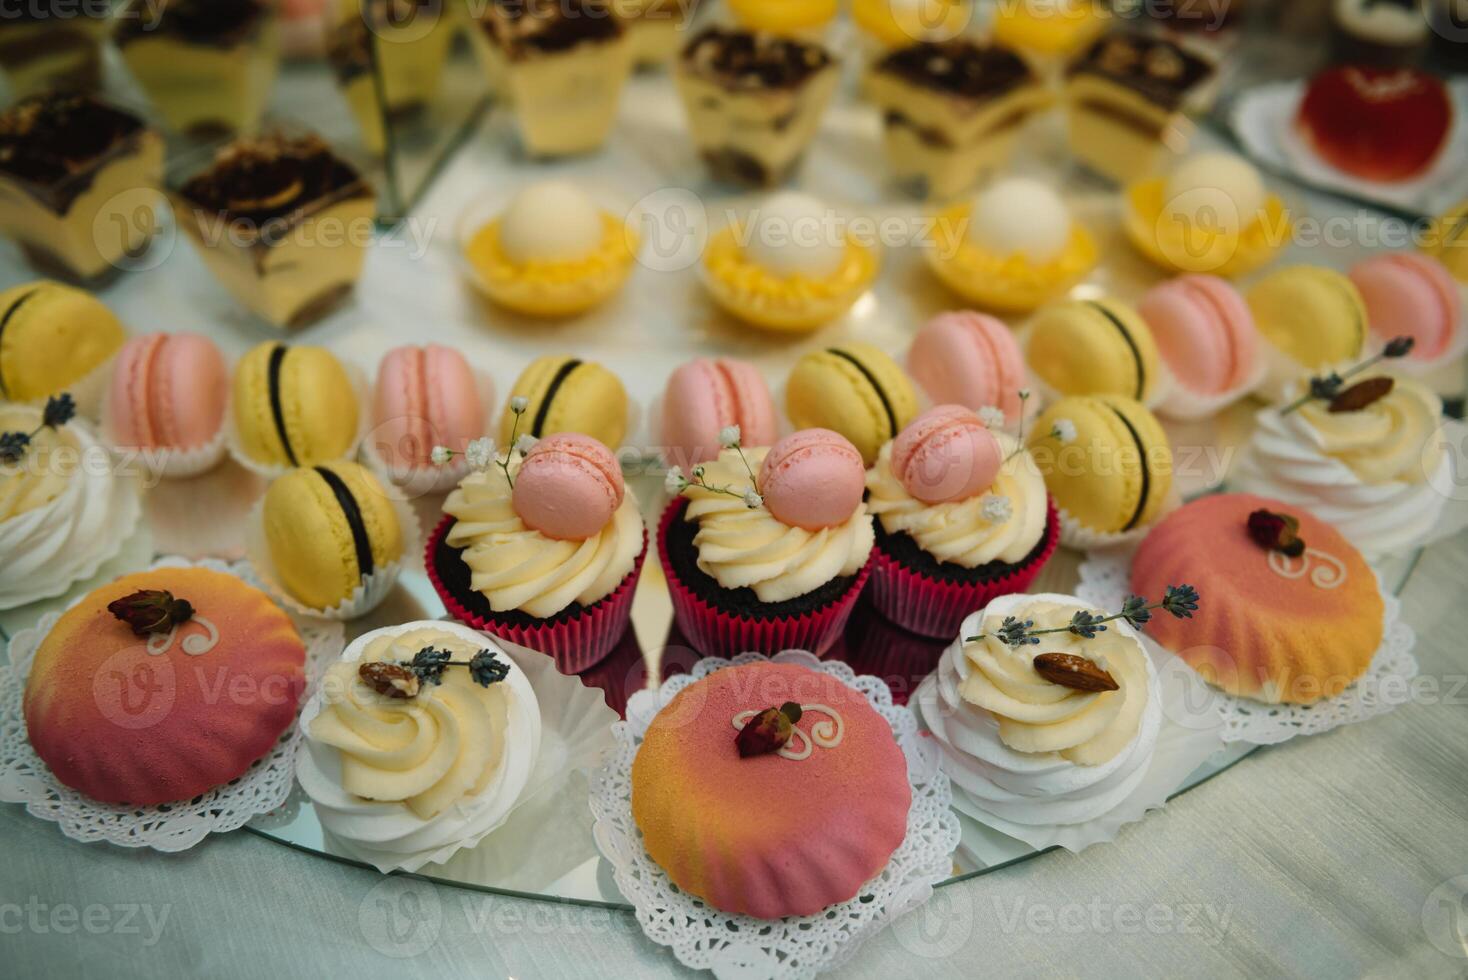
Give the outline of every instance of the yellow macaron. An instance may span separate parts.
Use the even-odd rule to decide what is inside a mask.
[[[515,382],[500,421],[499,440],[503,447],[510,447],[513,432],[540,438],[557,433],[572,432],[588,435],[614,450],[622,445],[627,428],[628,402],[626,391],[618,377],[601,365],[572,357],[551,355],[539,358],[532,362]],[[516,413],[512,410],[520,398],[525,399],[525,409],[516,425]]]
[[[346,456],[356,438],[359,419],[358,395],[344,367],[330,352],[322,348],[267,342],[251,350],[237,365],[232,388],[233,418],[240,449],[252,460],[268,466],[308,466]]]
[[[918,399],[910,378],[891,357],[868,343],[849,343],[806,354],[798,361],[789,378],[786,391],[787,414],[796,429],[823,428],[835,430],[854,444],[868,467],[874,463],[882,446],[897,435],[918,413]]]
[[[402,558],[404,544],[402,527],[386,490],[370,471],[355,463],[339,461],[289,471],[271,483],[263,503],[264,529],[271,559],[282,585],[295,598],[312,609],[330,609],[351,596],[365,577],[383,569]]]
[[[1026,348],[1027,360],[1032,371],[1052,389],[1062,395],[1113,394],[1147,403],[1155,392],[1160,373],[1158,349],[1148,327],[1134,308],[1113,298],[1061,302],[1042,309],[1029,326]]]
[[[1346,275],[1325,267],[1301,265],[1278,270],[1248,288],[1246,297],[1260,332],[1272,345],[1305,368],[1314,369],[1343,363],[1359,358],[1364,350],[1368,334],[1366,308],[1357,288]]]
[[[1437,219],[1432,226],[1433,234],[1428,236],[1422,247],[1423,252],[1438,259],[1460,283],[1468,283],[1468,201],[1464,201]]]
[[[121,322],[104,304],[86,292],[52,281],[42,280],[12,288],[0,294],[0,400],[23,402],[37,400],[66,390],[115,355],[127,338]]]
[[[1054,403],[1038,418],[1029,440],[1029,448],[1057,505],[1083,526],[1103,533],[1120,533],[1147,526],[1159,517],[1172,488],[1173,464],[1167,436],[1155,416],[1136,400],[1108,395],[1066,397]]]

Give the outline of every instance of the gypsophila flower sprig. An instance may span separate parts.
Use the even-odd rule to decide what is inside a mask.
[[[455,456],[463,455],[472,470],[482,472],[496,465],[501,468],[510,487],[514,489],[514,480],[510,470],[511,455],[516,452],[523,459],[539,440],[530,434],[520,435],[518,429],[523,416],[528,410],[528,399],[522,396],[511,399],[510,408],[514,418],[509,444],[510,448],[502,456],[497,454],[497,448],[492,438],[484,437],[471,441],[461,454],[446,446],[434,446],[431,455],[433,463],[440,466],[448,464]]]
[[[42,423],[30,433],[16,431],[0,433],[0,463],[15,463],[23,459],[33,439],[44,429],[57,429],[66,424],[75,416],[76,406],[70,393],[62,393],[48,399],[44,409]]]
[[[1027,412],[1027,404],[1032,392],[1027,388],[1018,390],[1018,396],[1021,402],[1019,424],[1016,439],[1016,447],[1003,461],[1007,463],[1025,450],[1025,431]]]
[[[734,497],[742,500],[749,509],[757,509],[765,503],[758,489],[757,478],[741,447],[741,432],[738,425],[723,427],[719,434],[720,442],[724,449],[736,451],[750,478],[750,485],[742,489],[729,485],[714,485],[706,482],[706,468],[702,465],[694,465],[690,475],[685,475],[681,467],[674,466],[669,469],[665,477],[665,490],[672,495],[679,495],[692,486],[713,493]]]
[[[1314,400],[1332,401],[1342,394],[1345,382],[1385,360],[1399,359],[1407,356],[1415,348],[1415,339],[1409,336],[1400,336],[1389,341],[1380,353],[1343,372],[1332,372],[1326,375],[1311,377],[1306,392],[1281,410],[1280,415],[1288,415]]]
[[[1122,619],[1137,629],[1143,629],[1151,619],[1153,611],[1160,609],[1177,618],[1191,618],[1198,608],[1200,594],[1190,585],[1167,586],[1161,601],[1150,604],[1142,597],[1134,595],[1127,597],[1118,613],[1104,615],[1085,610],[1077,611],[1068,625],[1044,629],[1035,629],[1033,620],[1019,620],[1015,617],[1006,617],[999,628],[992,635],[1008,646],[1015,647],[1038,644],[1042,635],[1068,632],[1083,639],[1093,639],[1107,629],[1106,623]],[[965,642],[977,642],[986,639],[992,634],[981,634],[966,638]]]

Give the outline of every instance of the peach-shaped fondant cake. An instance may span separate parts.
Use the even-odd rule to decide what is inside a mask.
[[[887,721],[872,708],[863,695],[832,676],[795,665],[763,662],[722,669],[684,689],[652,720],[632,769],[632,810],[649,854],[679,887],[724,911],[769,919],[812,914],[853,897],[882,870],[905,837],[911,797],[905,758]],[[803,707],[788,740],[779,750],[743,757],[736,740],[756,714],[791,702]]]
[[[39,646],[26,684],[24,710],[29,739],[36,752],[61,782],[98,801],[145,806],[190,799],[236,778],[271,749],[294,720],[304,685],[304,645],[289,617],[264,594],[231,575],[200,568],[166,568],[126,576],[96,590],[63,615]],[[134,622],[142,623],[155,612],[161,591],[193,607],[188,619],[142,635],[107,608],[114,600],[151,594],[134,602]]]
[[[1365,672],[1384,636],[1384,607],[1375,575],[1357,550],[1333,527],[1297,507],[1251,494],[1205,496],[1175,511],[1151,531],[1132,560],[1131,589],[1140,596],[1161,596],[1168,584],[1192,584],[1202,597],[1194,619],[1153,618],[1147,634],[1190,664],[1204,679],[1230,693],[1270,703],[1308,703],[1337,695]],[[1299,522],[1279,543],[1298,538],[1293,547],[1269,547],[1258,538],[1279,521],[1265,517],[1257,535],[1250,530],[1250,515],[1263,511]]]

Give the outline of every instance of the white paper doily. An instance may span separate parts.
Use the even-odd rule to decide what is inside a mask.
[[[285,803],[294,782],[294,760],[300,738],[299,726],[293,723],[273,749],[232,782],[215,788],[190,801],[160,806],[136,808],[100,803],[61,783],[30,747],[23,712],[24,687],[34,654],[62,613],[54,612],[44,615],[34,628],[17,632],[9,644],[9,664],[0,671],[0,801],[24,804],[31,815],[56,822],[64,836],[83,842],[104,841],[124,847],[147,847],[166,852],[181,851],[193,847],[209,834],[235,830],[259,814],[267,813]],[[340,655],[344,640],[343,627],[338,623],[292,617],[306,648],[307,700],[326,665]],[[213,560],[194,562],[163,557],[149,568],[197,566],[244,577],[241,566]]]
[[[1377,579],[1385,607],[1384,637],[1365,674],[1338,696],[1307,705],[1273,704],[1231,695],[1207,685],[1207,695],[1213,699],[1224,726],[1222,737],[1225,741],[1275,745],[1300,735],[1319,734],[1346,724],[1368,720],[1411,699],[1411,680],[1418,674],[1418,664],[1412,653],[1416,634],[1401,618],[1401,602],[1383,587],[1378,574]],[[1130,590],[1131,552],[1091,552],[1079,568],[1078,596],[1105,609],[1119,608]]]
[[[644,933],[656,943],[670,948],[681,963],[693,969],[709,969],[720,978],[807,978],[845,963],[865,940],[895,919],[926,902],[935,884],[951,875],[953,852],[961,835],[957,818],[951,811],[951,784],[938,767],[936,749],[917,734],[915,716],[893,703],[888,685],[873,676],[857,677],[845,663],[821,661],[805,651],[787,651],[770,658],[745,653],[731,660],[710,657],[695,664],[692,673],[669,678],[657,691],[639,691],[628,701],[627,720],[612,726],[619,747],[601,767],[589,773],[595,840],[600,851],[613,868],[616,884],[633,907]],[[631,811],[631,768],[641,740],[656,713],[684,688],[719,669],[767,660],[801,666],[828,674],[859,691],[890,724],[907,759],[912,791],[907,836],[882,872],[862,889],[857,897],[815,915],[770,921],[720,912],[676,888],[645,850]]]

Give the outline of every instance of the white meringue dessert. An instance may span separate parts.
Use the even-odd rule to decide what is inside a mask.
[[[301,716],[306,746],[297,759],[297,776],[331,842],[350,857],[370,863],[385,872],[395,869],[414,871],[426,863],[441,863],[461,848],[474,846],[505,821],[518,804],[538,757],[541,741],[541,718],[536,696],[526,676],[491,637],[459,624],[427,620],[376,630],[357,638],[329,670]],[[364,678],[361,667],[372,662],[405,666],[426,648],[449,652],[452,664],[444,669],[437,684],[401,669],[394,683]],[[504,678],[481,685],[466,664],[487,650]]]
[[[1063,631],[1044,635],[1038,645],[1007,646],[996,634],[1006,616],[1034,620],[1036,629],[1067,626],[1076,611],[1093,608],[1071,595],[1003,595],[966,619],[956,640],[943,654],[935,674],[923,683],[933,695],[919,698],[920,716],[940,747],[940,765],[952,780],[957,808],[979,820],[984,813],[1021,826],[1077,825],[1101,818],[1124,802],[1145,778],[1158,741],[1162,717],[1159,679],[1136,631],[1123,620],[1112,621],[1092,640]],[[1034,658],[1047,652],[1080,656],[1101,666],[1119,686],[1115,691],[1085,691],[1050,681],[1034,669]]]

